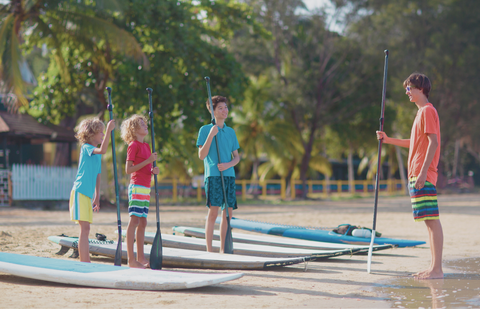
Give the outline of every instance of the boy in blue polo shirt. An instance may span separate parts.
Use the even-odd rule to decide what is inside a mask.
[[[210,124],[200,127],[196,145],[199,149],[199,158],[204,161],[205,176],[206,206],[209,208],[205,228],[206,247],[208,252],[213,252],[212,248],[213,230],[220,206],[222,210],[222,218],[220,226],[220,253],[224,253],[224,240],[226,236],[227,226],[225,205],[221,180],[220,171],[223,172],[226,193],[229,210],[229,216],[231,219],[233,210],[237,208],[235,178],[234,166],[239,163],[240,158],[238,153],[239,145],[235,131],[224,123],[228,115],[227,97],[219,96],[212,97],[213,113],[216,121],[216,125]],[[216,146],[212,139],[217,136],[220,155],[220,160],[218,159]],[[206,103],[208,110],[212,113],[208,99]]]

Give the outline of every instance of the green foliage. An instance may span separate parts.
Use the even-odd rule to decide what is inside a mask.
[[[137,64],[121,57],[116,58],[118,65],[112,86],[115,96],[114,102],[119,118],[123,119],[134,113],[146,113],[148,106],[146,87],[153,88],[153,103],[156,144],[164,164],[171,166],[185,166],[182,170],[174,169],[180,173],[192,175],[197,174],[204,168],[199,166],[195,143],[199,128],[209,122],[210,118],[205,103],[207,98],[204,77],[209,76],[212,82],[212,94],[226,95],[235,110],[235,105],[242,100],[243,93],[248,81],[238,63],[225,47],[225,43],[230,37],[233,31],[240,25],[251,26],[253,30],[258,27],[251,18],[243,18],[250,13],[246,6],[225,1],[203,1],[196,5],[188,2],[170,1],[143,0],[130,2],[126,14],[119,22],[130,25],[130,30],[141,43],[150,63],[150,70],[146,70]],[[173,164],[178,161],[183,164]]]

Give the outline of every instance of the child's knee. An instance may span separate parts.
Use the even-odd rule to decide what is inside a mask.
[[[139,219],[138,228],[140,228],[145,229],[147,225],[147,218],[141,218]]]
[[[138,226],[140,222],[139,217],[133,215],[131,216],[130,217],[129,226],[133,227],[137,227]]]

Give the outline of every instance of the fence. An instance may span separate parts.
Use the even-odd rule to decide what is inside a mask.
[[[78,168],[23,165],[14,164],[12,171],[12,178],[13,200],[68,200],[74,179]],[[370,180],[355,180],[351,188],[349,181],[308,180],[306,184],[308,195],[321,195],[325,196],[343,194],[358,194],[369,195],[374,192],[375,182]],[[242,200],[246,200],[248,196],[257,195],[263,198],[278,197],[284,200],[288,197],[285,179],[261,181],[236,180],[236,194]],[[191,182],[185,183],[180,182],[176,179],[158,181],[159,194],[161,198],[171,198],[173,202],[177,202],[180,197],[193,198],[200,202],[204,198],[205,194],[202,188],[202,181],[198,180],[195,184]],[[379,184],[381,192],[389,194],[402,194],[405,190],[405,184],[400,180],[382,180]],[[301,181],[292,179],[289,198],[294,198],[302,193],[303,189]],[[121,189],[122,198],[126,198],[126,187]]]
[[[77,172],[77,168],[27,165],[14,164],[12,167],[12,200],[68,200],[70,196],[70,192]]]
[[[371,180],[357,180],[352,183],[354,188],[350,188],[350,182],[346,180],[333,181],[321,180],[308,180],[306,185],[307,187],[308,195],[320,194],[324,196],[343,194],[350,194],[370,195],[374,193],[375,187],[375,182]],[[287,188],[285,179],[261,181],[242,180],[236,180],[236,193],[242,200],[246,200],[248,196],[257,195],[263,198],[272,197],[279,197],[284,200],[287,198]],[[190,183],[182,183],[175,179],[171,180],[165,180],[158,182],[159,193],[160,197],[171,198],[173,202],[177,202],[179,197],[195,197],[200,202],[206,196],[200,180],[194,186]],[[379,191],[388,194],[405,194],[407,185],[400,180],[393,179],[391,180],[381,180],[379,183]],[[294,187],[290,192],[290,199],[302,194],[303,188],[300,180],[291,180]]]

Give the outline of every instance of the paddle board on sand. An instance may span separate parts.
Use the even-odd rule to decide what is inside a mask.
[[[223,254],[164,247],[162,249],[162,267],[179,268],[216,269],[229,269],[258,270],[291,265],[305,262],[309,260],[309,257],[284,258],[272,258],[248,256],[233,254]],[[89,249],[91,254],[114,257],[117,249],[117,243],[113,241],[102,241],[91,239],[89,241]],[[78,248],[78,237],[49,236],[48,239],[62,246],[61,254],[65,254],[68,250],[64,250],[64,247],[71,248]],[[151,249],[151,245],[144,245],[145,258],[148,260]],[[122,257],[125,261],[127,257],[126,243],[122,243]],[[136,244],[133,249],[136,250]]]
[[[240,243],[234,243],[233,248],[234,254],[267,257],[307,257],[310,259],[315,259],[328,258],[343,255],[350,255],[361,249],[348,249],[328,250],[292,248],[264,245]],[[179,236],[166,234],[162,234],[162,246],[164,247],[184,249],[193,250],[206,251],[206,243],[204,239]],[[145,232],[145,243],[153,243],[155,235],[155,233]],[[212,245],[213,249],[219,253],[220,241],[213,240]],[[125,236],[126,233],[122,232]]]
[[[368,252],[370,246],[333,243],[295,239],[277,236],[259,235],[245,234],[233,232],[232,233],[234,244],[234,250],[237,243],[245,243],[252,244],[273,246],[305,249],[318,250],[335,250],[350,249],[353,254]],[[179,233],[192,237],[201,238],[205,238],[205,230],[202,228],[175,226],[173,228],[174,234]],[[394,245],[373,245],[373,251],[385,250],[395,247]],[[213,238],[219,241],[219,231],[215,230]]]
[[[230,223],[232,228],[236,228],[267,234],[307,240],[352,244],[369,245],[371,238],[357,237],[338,234],[331,231],[315,229],[310,229],[301,227],[261,222],[232,218]],[[374,244],[377,245],[389,244],[396,245],[399,247],[411,247],[425,244],[424,241],[407,240],[381,237],[376,237]],[[217,218],[217,223],[219,223],[221,219]]]
[[[59,259],[0,252],[0,272],[22,277],[52,282],[94,287],[136,290],[170,290],[187,289],[211,285],[233,280],[242,277],[243,273],[227,274],[197,273],[143,269],[136,269],[103,264],[89,263]]]

